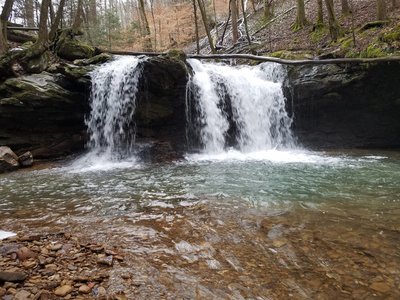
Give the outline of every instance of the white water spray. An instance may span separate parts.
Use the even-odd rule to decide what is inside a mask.
[[[188,60],[194,72],[191,80],[187,103],[195,107],[187,109],[189,115],[194,112],[195,116],[188,116],[188,120],[194,120],[193,129],[190,134],[196,134],[196,130],[205,153],[220,153],[232,146],[243,152],[262,151],[272,149],[285,149],[294,147],[294,140],[290,128],[292,121],[285,109],[285,99],[282,89],[282,84],[286,75],[283,67],[277,64],[266,63],[255,67],[244,66],[234,67],[218,64],[202,63],[196,60]]]
[[[111,159],[119,159],[133,156],[135,137],[135,124],[133,118],[135,112],[139,78],[142,70],[139,64],[140,60],[136,57],[124,56],[101,66],[91,73],[92,86],[91,93],[91,112],[86,122],[90,137],[89,146],[90,150],[98,155],[103,155]]]

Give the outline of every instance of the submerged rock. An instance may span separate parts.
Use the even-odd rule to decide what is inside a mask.
[[[21,166],[24,167],[29,167],[33,165],[33,156],[31,152],[29,151],[26,152],[18,157],[18,160]]]
[[[7,282],[19,282],[23,281],[27,278],[27,274],[26,274],[22,272],[15,272],[1,271],[0,274],[0,281]]]
[[[4,172],[11,171],[18,169],[20,164],[19,165],[18,157],[10,148],[5,146],[1,146],[0,149],[0,173]]]

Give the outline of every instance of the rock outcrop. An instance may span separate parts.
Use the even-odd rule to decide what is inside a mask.
[[[83,148],[85,132],[84,117],[87,110],[87,102],[88,94],[83,80],[84,74],[80,73],[79,80],[75,80],[74,76],[68,73],[69,67],[63,67],[63,74],[57,72],[53,74],[46,72],[7,79],[0,86],[0,146],[7,145],[19,154],[30,150],[35,158],[52,158],[75,152]],[[89,85],[91,81],[87,81],[85,85]]]
[[[318,148],[389,148],[400,147],[400,89],[399,85],[400,71],[400,62],[388,62],[386,63],[339,65],[324,65],[293,67],[289,68],[288,86],[286,92],[289,109],[294,116],[293,128],[300,143],[307,147]]]
[[[186,147],[186,126],[185,107],[186,85],[188,78],[188,68],[184,61],[179,56],[175,57],[160,56],[148,59],[143,62],[143,70],[139,85],[137,104],[135,115],[135,119],[137,128],[137,139],[140,143],[141,140],[154,144],[146,155],[150,158],[157,160],[164,158],[174,158],[178,155],[182,155]]]

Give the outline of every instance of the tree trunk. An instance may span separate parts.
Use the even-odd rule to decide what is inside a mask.
[[[237,42],[238,38],[238,28],[237,24],[238,18],[238,13],[236,0],[230,0],[230,9],[232,17],[232,41],[234,45]]]
[[[273,10],[272,1],[274,0],[264,0],[264,9],[263,16],[265,21],[266,21],[270,20],[273,16]]]
[[[7,23],[11,13],[13,5],[14,0],[6,0],[4,4],[3,9],[0,16],[1,28],[0,36],[1,34],[0,43],[0,53],[2,54],[6,52],[8,48],[7,37]]]
[[[33,0],[25,0],[25,15],[27,23],[26,23],[28,27],[33,27],[35,26],[34,15],[34,4]]]
[[[386,4],[385,0],[377,0],[377,19],[380,20],[386,20],[387,18],[387,13]]]
[[[198,1],[198,5],[201,13],[203,24],[206,31],[207,36],[210,48],[211,48],[212,53],[214,53],[216,52],[210,32],[208,25],[206,12],[205,10],[204,3],[201,1],[203,0],[196,0]]]
[[[97,22],[97,15],[96,0],[90,0],[89,3],[89,12],[87,18],[88,16],[88,21],[92,26],[96,24]]]
[[[151,10],[151,14],[153,23],[154,30],[153,28],[154,34],[154,49],[156,52],[157,48],[157,36],[156,23],[154,13],[154,0],[151,0],[150,2],[151,8],[150,6]]]
[[[305,15],[305,9],[304,0],[297,0],[297,12],[296,21],[293,27],[294,30],[298,30],[302,28],[308,24],[308,22]]]
[[[334,9],[333,0],[325,0],[326,8],[327,8],[328,16],[329,27],[331,38],[334,42],[335,41],[342,35],[342,32],[339,24],[336,19]]]
[[[196,4],[196,0],[192,0],[193,6],[194,17],[195,25],[195,30],[196,46],[197,54],[201,53],[200,52],[199,37],[198,24],[197,9]]]
[[[80,29],[82,21],[82,16],[83,4],[82,0],[78,0],[77,8],[75,14],[74,21],[72,27],[72,32],[74,33],[78,33]]]
[[[323,14],[323,3],[322,1],[324,0],[317,0],[318,9],[317,12],[317,25],[322,25],[324,23]]]
[[[341,0],[341,7],[342,15],[344,15],[345,16],[350,14],[351,12],[348,2],[348,0]]]
[[[392,8],[397,8],[398,6],[397,0],[392,0]]]
[[[142,36],[145,38],[144,43],[144,51],[151,51],[152,47],[150,32],[150,28],[149,25],[145,11],[145,5],[144,0],[140,0],[138,1],[139,7],[139,11],[140,17],[142,21],[143,26],[142,31]]]
[[[39,29],[38,38],[34,46],[38,47],[36,48],[41,48],[46,49],[48,45],[48,34],[47,25],[48,15],[48,11],[50,0],[42,0],[40,11],[40,16]]]
[[[246,12],[245,9],[244,0],[241,0],[241,3],[243,16],[245,28],[247,40],[248,40],[248,44],[251,45],[251,41],[248,28]]]
[[[53,41],[56,36],[57,29],[59,28],[63,14],[64,4],[65,6],[65,0],[60,0],[60,1],[55,18],[53,23],[52,23],[50,31],[49,36],[50,41]]]

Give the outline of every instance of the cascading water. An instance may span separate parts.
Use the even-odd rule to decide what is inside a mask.
[[[91,94],[91,112],[86,121],[90,137],[89,146],[90,150],[97,155],[101,155],[112,160],[131,157],[134,153],[135,131],[135,124],[133,118],[136,105],[136,97],[138,89],[138,84],[142,69],[140,66],[140,59],[135,57],[125,56],[103,65],[95,70],[91,74],[92,85]]]
[[[292,121],[285,109],[285,99],[282,89],[282,84],[286,74],[284,68],[277,64],[265,63],[255,67],[244,66],[236,67],[218,64],[202,63],[197,60],[188,60],[195,74],[190,79],[187,97],[187,111],[189,127],[188,136],[199,136],[199,142],[205,153],[220,153],[232,146],[242,152],[262,151],[272,149],[292,148],[295,144],[290,128]]]

